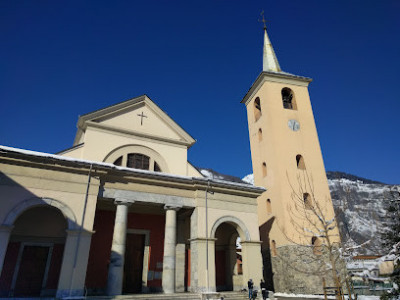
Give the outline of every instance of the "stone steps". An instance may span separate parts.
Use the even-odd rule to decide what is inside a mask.
[[[135,294],[129,295],[107,296],[89,296],[84,299],[99,300],[106,300],[110,299],[121,300],[130,300],[128,299],[137,300],[200,300],[202,299],[201,294],[189,293],[162,294],[162,293],[158,294],[154,293],[155,294]]]
[[[111,299],[120,300],[131,300],[129,299],[136,300],[200,300],[208,298],[201,295],[203,294],[187,293],[163,294],[141,294],[125,295],[113,296],[115,297],[107,296],[89,296],[84,299],[99,300],[107,300]],[[219,292],[214,296],[209,295],[208,300],[218,300],[222,299],[227,300],[244,300],[248,299],[248,292]]]
[[[223,297],[224,300],[244,300],[248,299],[248,292],[246,291],[242,292],[220,292],[220,297]]]

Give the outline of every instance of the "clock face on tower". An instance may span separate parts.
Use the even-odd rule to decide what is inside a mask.
[[[297,120],[293,119],[292,119],[288,121],[288,127],[293,131],[298,131],[300,128],[300,124]]]

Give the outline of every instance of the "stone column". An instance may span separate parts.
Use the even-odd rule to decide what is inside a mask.
[[[4,260],[6,253],[8,245],[10,235],[13,228],[13,226],[5,225],[0,225],[0,275],[1,275],[3,267]]]
[[[128,211],[128,207],[134,202],[127,202],[116,198],[115,203],[117,207],[116,210],[115,222],[114,227],[110,261],[108,274],[107,289],[107,295],[111,296],[118,295],[122,295],[124,265],[125,247],[127,227]]]
[[[186,253],[185,234],[185,220],[183,219],[178,218],[177,223],[177,233],[176,256],[176,274],[175,291],[178,292],[184,292],[185,290],[185,257]]]
[[[177,220],[177,212],[180,208],[180,207],[165,205],[164,209],[166,210],[165,232],[164,241],[164,251],[163,264],[162,285],[164,293],[175,293],[175,288],[176,250],[176,244],[177,230],[176,226]]]

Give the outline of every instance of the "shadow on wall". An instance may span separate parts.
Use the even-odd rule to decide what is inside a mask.
[[[263,270],[263,274],[266,285],[266,289],[274,292],[273,275],[272,264],[270,246],[270,237],[269,237],[272,226],[275,220],[275,217],[272,217],[266,222],[260,226],[260,238],[263,243],[262,244],[262,250],[263,266],[264,266]]]
[[[79,257],[78,246],[82,236],[89,233],[81,229],[73,212],[68,206],[59,200],[37,196],[13,180],[4,173],[0,172],[0,191],[1,197],[0,212],[0,297],[32,297],[55,296],[60,286],[60,279],[70,282],[74,267],[77,263]],[[80,224],[82,220],[77,220]]]

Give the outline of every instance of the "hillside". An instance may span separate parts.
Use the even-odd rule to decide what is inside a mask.
[[[350,243],[361,244],[369,240],[371,241],[359,252],[363,254],[373,254],[377,255],[386,253],[382,248],[381,236],[391,218],[387,217],[390,195],[389,190],[391,186],[382,183],[340,172],[327,172],[328,181],[332,199],[337,219],[340,229],[343,242]]]
[[[383,183],[340,172],[327,172],[328,182],[334,207],[343,241],[348,245],[361,244],[369,240],[369,243],[359,250],[359,254],[366,254],[375,255],[384,254],[385,252],[382,248],[382,244],[381,235],[390,220],[387,215],[387,211],[390,201],[390,195],[389,190],[391,186]],[[253,174],[250,174],[241,179],[250,184],[254,184]]]

